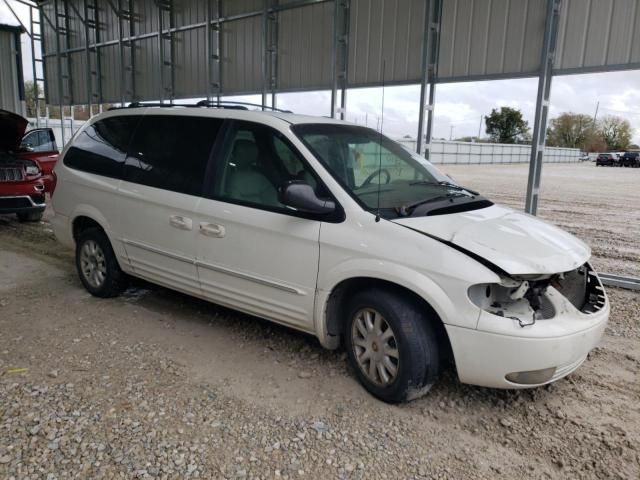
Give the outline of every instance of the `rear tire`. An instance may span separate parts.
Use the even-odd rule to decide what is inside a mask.
[[[370,393],[381,400],[390,403],[398,403],[412,400],[426,394],[435,382],[440,370],[439,351],[436,333],[431,322],[438,320],[430,318],[431,314],[406,295],[379,288],[375,288],[354,294],[346,310],[347,316],[344,327],[345,346],[350,364],[356,373],[357,378]]]
[[[90,228],[80,233],[76,243],[76,266],[78,274],[83,285],[92,295],[103,298],[117,297],[126,287],[126,277],[120,268],[108,238],[102,230],[97,228]]]
[[[42,219],[44,211],[37,211],[35,212],[23,212],[17,213],[17,217],[19,221],[23,223],[28,222],[38,222]]]

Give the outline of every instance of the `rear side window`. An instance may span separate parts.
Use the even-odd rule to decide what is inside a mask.
[[[149,115],[142,119],[131,142],[124,170],[124,180],[144,185],[191,195],[201,195],[203,180],[209,157],[218,132],[224,120],[204,117]]]
[[[73,143],[64,158],[64,163],[67,167],[112,178],[118,179],[122,177],[122,167],[126,157],[126,151],[132,135],[141,116],[118,116],[103,119],[96,122],[86,128],[74,139]]]

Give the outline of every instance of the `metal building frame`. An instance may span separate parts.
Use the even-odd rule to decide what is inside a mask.
[[[311,88],[281,88],[280,63],[281,49],[287,47],[279,44],[279,13],[296,9],[311,9],[330,4],[333,8],[330,65],[331,117],[346,118],[347,88],[381,85],[380,79],[363,83],[350,74],[359,72],[352,62],[354,35],[350,30],[356,20],[352,7],[373,8],[367,0],[204,0],[196,5],[206,6],[203,21],[177,25],[174,0],[153,0],[158,24],[157,31],[141,33],[138,28],[134,0],[3,0],[19,21],[10,3],[17,2],[30,8],[30,29],[23,25],[29,35],[36,89],[43,82],[47,98],[56,97],[61,112],[64,143],[64,107],[74,105],[80,98],[74,88],[74,53],[83,52],[85,65],[86,103],[93,115],[93,103],[102,105],[105,100],[100,48],[115,46],[119,52],[119,99],[121,104],[141,99],[136,82],[136,42],[154,39],[158,51],[157,72],[157,101],[172,103],[176,97],[176,36],[197,29],[204,29],[206,67],[205,76],[207,100],[219,99],[228,92],[223,84],[225,45],[222,33],[225,26],[239,20],[260,19],[260,82],[246,92],[260,94],[263,107],[276,104],[278,92],[305,91]],[[596,42],[586,43],[587,28],[571,30],[571,21],[578,15],[586,15],[586,23],[593,20],[590,12],[601,4],[576,0],[551,0],[521,3],[507,0],[506,12],[495,10],[496,4],[478,2],[464,3],[460,0],[398,0],[394,2],[382,2],[380,8],[415,9],[425,13],[420,27],[421,51],[419,59],[420,71],[419,77],[385,79],[385,85],[420,84],[417,151],[429,158],[434,116],[436,87],[437,83],[512,78],[538,77],[538,87],[525,211],[535,214],[537,209],[552,77],[555,75],[640,68],[640,34],[629,34],[625,37],[611,34],[624,19],[640,29],[640,0],[631,0],[631,7],[620,0],[608,0],[606,43],[602,54]],[[117,19],[117,38],[103,41],[100,30],[105,21],[101,18],[99,5],[106,6]],[[82,24],[84,45],[73,48],[70,41],[69,12]],[[473,68],[474,55],[473,28],[484,41],[484,66]],[[495,49],[490,35],[496,32],[503,37],[497,65],[487,69],[487,55],[494,55]],[[44,73],[48,58],[53,58],[57,76],[53,82],[57,88],[51,93]],[[384,44],[364,46],[379,69]],[[508,52],[507,37],[509,33],[520,39],[519,59]],[[541,44],[534,50],[528,45],[526,66],[523,62],[525,38],[540,38]],[[524,11],[521,28],[513,26],[510,7]],[[54,33],[55,51],[44,40],[47,26]],[[443,35],[448,36],[444,44],[447,58],[442,60]],[[52,18],[44,12],[52,7],[56,17]],[[254,65],[245,64],[240,67],[248,72]],[[76,7],[75,2],[82,2],[82,8]],[[373,31],[382,39],[384,33]],[[503,16],[497,20],[489,15]],[[497,21],[498,29],[490,27]]]

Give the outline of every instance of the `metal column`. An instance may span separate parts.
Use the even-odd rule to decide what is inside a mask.
[[[65,143],[64,112],[63,108],[64,100],[63,80],[64,76],[62,71],[61,50],[61,44],[59,28],[59,19],[60,17],[58,7],[58,0],[54,0],[54,6],[55,24],[51,25],[55,31],[56,39],[56,57],[57,71],[59,78],[58,84],[59,106],[59,112],[61,128],[61,138],[63,147]]]
[[[340,113],[340,118],[344,121],[346,114],[346,92],[348,81],[348,61],[349,57],[348,44],[349,28],[350,0],[335,0],[334,5],[334,37],[332,57],[332,63],[333,81],[331,93],[331,117],[335,118],[337,113]],[[337,94],[339,89],[341,93],[340,100],[340,107],[337,109]]]
[[[206,47],[207,69],[207,101],[212,101],[214,96],[220,102],[222,79],[221,61],[222,59],[221,45],[222,31],[222,25],[220,21],[222,13],[222,0],[207,0],[206,19],[206,34],[207,40]]]
[[[545,32],[542,49],[535,117],[531,149],[531,156],[525,206],[525,212],[535,215],[537,211],[542,165],[543,164],[550,93],[556,46],[561,4],[561,0],[547,0],[547,12],[545,26]]]
[[[433,112],[435,104],[435,94],[437,75],[437,66],[439,50],[440,32],[440,24],[442,8],[442,0],[427,0],[425,7],[425,12],[422,55],[422,75],[421,82],[419,111],[418,130],[416,149],[418,153],[422,152],[424,141],[425,151],[425,158],[430,159],[430,154],[433,125]],[[427,113],[427,120],[426,133],[424,128],[425,110]],[[425,103],[428,89],[428,101]],[[424,140],[422,136],[427,136]]]
[[[263,0],[262,25],[262,30],[261,34],[262,38],[262,45],[261,68],[261,100],[262,110],[265,110],[266,105],[268,69],[267,64],[268,40],[268,16],[269,0]]]
[[[272,106],[275,106],[276,93],[275,91],[277,79],[274,60],[277,53],[277,14],[276,10],[277,2],[274,0],[264,0],[262,18],[262,43],[263,49],[261,69],[262,80],[261,97],[261,103],[263,111],[268,104],[267,97],[270,93]]]
[[[271,96],[271,107],[276,108],[277,97],[278,77],[278,13],[273,9],[277,5],[277,1],[271,0],[271,8],[268,13],[268,37],[267,53],[269,80],[269,88]]]
[[[173,0],[157,0],[159,19],[159,31],[158,36],[160,60],[160,101],[162,104],[167,97],[172,104],[175,94],[175,82],[174,61],[175,59],[173,39],[174,17]],[[168,28],[166,25],[165,14],[168,15]],[[168,67],[168,77],[164,70]],[[169,84],[167,87],[167,78]],[[164,44],[168,41],[168,45]]]

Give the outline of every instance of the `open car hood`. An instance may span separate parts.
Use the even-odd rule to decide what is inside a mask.
[[[28,125],[28,121],[20,115],[4,110],[0,109],[0,152],[4,152],[17,151]]]
[[[552,274],[574,270],[585,263],[591,256],[591,250],[585,243],[568,233],[535,217],[506,208],[495,205],[487,208],[454,214],[395,219],[394,222],[453,244],[482,258],[512,275]]]

